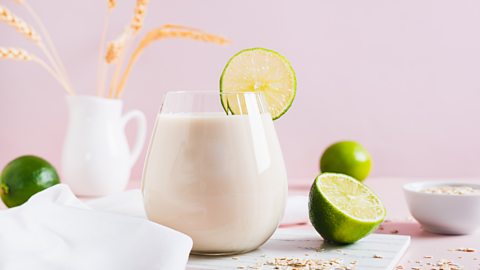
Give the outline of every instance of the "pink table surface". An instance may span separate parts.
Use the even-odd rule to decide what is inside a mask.
[[[429,269],[433,269],[427,263],[434,264],[443,259],[451,261],[467,270],[480,270],[480,231],[472,235],[451,236],[434,234],[422,230],[420,224],[413,219],[410,214],[403,193],[402,186],[407,183],[411,182],[435,180],[447,180],[445,179],[383,178],[370,178],[364,182],[375,191],[381,198],[387,210],[387,216],[386,220],[375,233],[386,234],[398,234],[411,236],[411,243],[407,251],[399,263],[405,269]],[[307,195],[310,188],[310,180],[295,180],[290,183],[289,194]],[[455,251],[462,248],[472,248],[476,250],[475,252],[467,252]],[[140,185],[138,181],[130,182],[129,188],[135,188]],[[300,224],[293,227],[304,228],[309,228],[311,224]],[[464,179],[471,182],[476,180],[470,179]]]
[[[411,236],[411,244],[400,263],[405,269],[433,269],[425,264],[428,262],[435,263],[442,259],[450,260],[459,265],[463,266],[465,270],[480,270],[480,232],[471,235],[453,236],[438,235],[426,232],[422,230],[420,225],[410,216],[406,202],[403,195],[402,185],[409,182],[424,181],[430,179],[378,178],[372,178],[364,182],[368,185],[380,196],[387,209],[387,221],[375,232],[390,234],[396,233]],[[308,181],[292,181],[289,190],[290,194],[302,194],[307,195],[310,187]],[[128,189],[137,188],[141,185],[139,181],[133,181],[129,183]],[[472,248],[477,251],[471,253],[456,251],[454,250],[460,248]],[[307,228],[312,225],[306,224],[298,224],[297,228]],[[0,209],[4,208],[0,201]]]
[[[435,263],[442,259],[450,260],[459,265],[463,266],[465,270],[480,270],[480,232],[471,235],[451,236],[433,234],[422,230],[420,225],[411,217],[403,194],[402,185],[406,183],[412,182],[434,180],[443,180],[441,179],[423,179],[389,178],[371,178],[364,182],[373,189],[381,198],[387,210],[387,217],[386,221],[375,233],[395,233],[411,236],[411,243],[407,251],[401,260],[400,264],[406,269],[428,269],[433,269],[425,264],[428,262]],[[309,186],[304,184],[292,184],[290,190],[293,193],[308,194]],[[476,250],[475,252],[466,252],[454,251],[460,248],[472,248]],[[473,179],[467,179],[471,182]]]

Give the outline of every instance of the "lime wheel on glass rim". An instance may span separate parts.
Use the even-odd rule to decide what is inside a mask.
[[[251,48],[240,51],[231,58],[226,65],[221,76],[220,83],[220,92],[262,92],[273,120],[277,119],[287,112],[292,104],[296,94],[296,75],[289,61],[283,56],[275,51],[263,48]],[[229,111],[233,114],[240,114],[246,109],[236,102],[229,102],[228,98],[222,98],[222,105],[227,113]]]
[[[385,208],[377,195],[366,186],[353,178],[343,174],[325,173],[318,176],[315,180],[311,188],[309,196],[309,215],[311,223],[317,231],[325,240],[336,243],[343,244],[348,244],[353,243],[368,235],[378,227],[384,219],[386,214]]]

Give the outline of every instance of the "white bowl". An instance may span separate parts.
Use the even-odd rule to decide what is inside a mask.
[[[476,194],[468,195],[457,195],[435,194],[421,192],[425,189],[438,186],[468,186],[476,189],[480,189],[480,184],[452,182],[442,182],[436,181],[434,182],[422,182],[410,183],[403,186],[404,193],[408,204],[409,209],[412,215],[422,226],[427,231],[442,234],[467,234],[474,233],[480,226],[480,195]]]

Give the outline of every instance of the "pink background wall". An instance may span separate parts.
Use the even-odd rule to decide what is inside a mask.
[[[189,25],[227,36],[235,42],[229,48],[186,41],[165,41],[155,44],[146,51],[131,75],[124,97],[126,109],[139,108],[147,114],[150,131],[163,94],[169,90],[196,90],[217,89],[219,76],[228,58],[242,48],[260,46],[278,50],[291,60],[298,76],[298,94],[291,110],[276,123],[290,177],[294,179],[306,178],[311,179],[317,174],[318,159],[323,149],[335,140],[352,139],[362,142],[372,153],[374,160],[374,176],[473,177],[480,175],[480,130],[477,119],[480,114],[480,1],[414,0],[392,1],[371,0],[359,1],[255,0],[233,1],[212,0],[194,1],[152,1],[148,12],[146,29],[166,23],[175,23]],[[1,61],[0,66],[0,167],[18,155],[31,153],[45,157],[60,168],[60,155],[67,118],[67,109],[62,91],[58,84],[35,64]],[[94,94],[96,57],[104,4],[97,0],[74,1],[32,0],[32,4],[43,17],[64,60],[78,91],[83,94]],[[132,1],[121,1],[113,19],[112,37],[119,32],[131,16]],[[0,29],[0,46],[20,46],[37,51],[14,31],[2,25]],[[143,163],[143,159],[134,167],[133,178],[140,178]],[[2,1],[20,14],[25,14],[9,1]]]

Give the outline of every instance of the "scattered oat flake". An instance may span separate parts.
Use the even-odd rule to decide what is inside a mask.
[[[374,253],[373,258],[380,259],[384,257],[381,255],[375,254]]]
[[[319,259],[309,259],[289,258],[284,257],[280,258],[275,258],[268,261],[263,265],[272,266],[276,269],[287,269],[292,270],[296,269],[299,270],[303,269],[308,270],[312,269],[319,270],[351,270],[355,269],[355,263],[344,264],[342,260],[334,258],[335,259],[327,259],[323,260]]]
[[[459,270],[464,268],[449,260],[443,259],[442,259],[436,263],[436,268],[434,267],[431,269],[438,270],[444,270],[442,269],[449,270]]]
[[[425,262],[418,260],[415,261],[416,265],[405,268],[397,266],[396,270],[404,269],[417,270],[464,270],[463,266],[459,265],[451,260],[443,259],[433,263],[429,262]],[[424,256],[424,258],[427,257],[431,258],[431,256]],[[410,260],[409,263],[411,263]]]
[[[470,253],[472,252],[476,252],[476,250],[472,248],[456,248],[458,249],[453,249],[453,251],[466,252]]]

